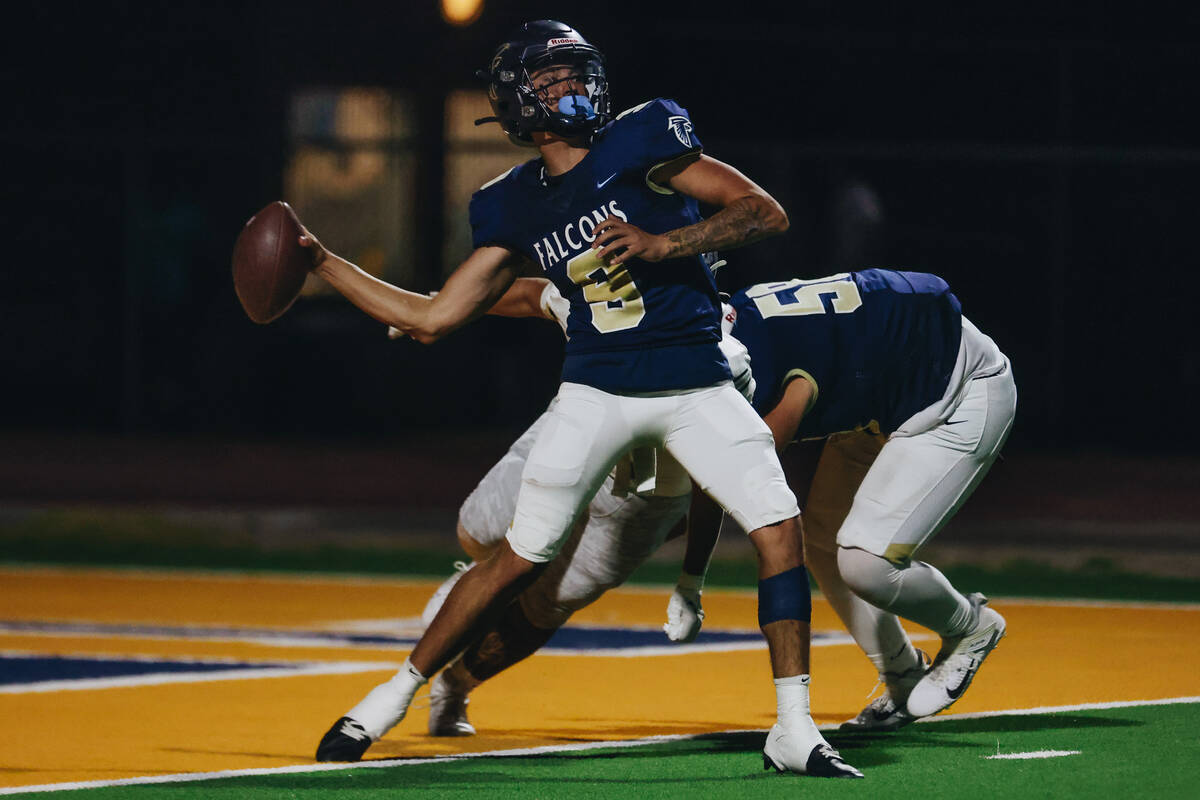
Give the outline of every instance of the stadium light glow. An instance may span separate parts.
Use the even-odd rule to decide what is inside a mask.
[[[444,20],[452,25],[463,26],[471,24],[480,16],[484,0],[441,0],[441,12]]]

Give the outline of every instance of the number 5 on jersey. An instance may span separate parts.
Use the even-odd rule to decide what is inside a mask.
[[[590,307],[593,326],[601,333],[608,333],[636,328],[646,314],[642,296],[632,277],[624,265],[607,266],[599,259],[594,251],[587,251],[571,259],[566,265],[569,279],[582,287],[584,296]]]
[[[747,298],[753,299],[761,316],[765,318],[780,316],[798,316],[829,313],[844,314],[853,312],[862,305],[862,298],[857,286],[847,272],[811,281],[792,280],[785,282],[759,284],[746,289]]]

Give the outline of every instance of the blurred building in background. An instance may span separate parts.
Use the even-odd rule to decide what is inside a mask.
[[[531,155],[475,119],[489,112],[475,73],[510,27],[545,10],[532,2],[469,4],[456,25],[435,0],[383,5],[353,1],[336,7],[267,1],[199,9],[120,3],[103,11],[35,9],[8,83],[15,106],[5,122],[9,259],[0,304],[3,427],[10,430],[275,437],[396,437],[414,429],[515,429],[539,414],[556,386],[561,348],[557,328],[532,321],[484,319],[431,347],[386,340],[383,328],[313,280],[288,316],[265,328],[244,319],[230,286],[229,253],[242,223],[269,201],[286,197],[324,241],[374,274],[413,289],[434,290],[471,247],[466,206],[476,187]],[[1128,17],[1112,6],[1082,15],[1052,7],[902,13],[889,4],[810,4],[785,12],[680,10],[674,5],[618,3],[559,11],[608,54],[615,106],[621,108],[670,95],[690,110],[708,153],[736,165],[780,199],[793,219],[789,234],[730,254],[719,281],[726,291],[757,281],[880,265],[940,273],[958,290],[966,311],[1012,357],[1022,397],[1014,444],[1027,448],[1095,446],[1183,452],[1200,442],[1188,420],[1200,393],[1200,338],[1193,332],[1195,187],[1200,181],[1200,128],[1195,101],[1200,62],[1198,11]]]

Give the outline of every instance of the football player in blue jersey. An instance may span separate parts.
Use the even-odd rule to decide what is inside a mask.
[[[754,285],[735,294],[725,317],[725,328],[748,348],[755,380],[754,407],[763,415],[780,450],[796,439],[827,438],[806,502],[806,560],[826,597],[878,670],[888,691],[843,728],[888,731],[948,707],[961,695],[1005,632],[1005,621],[980,594],[961,595],[936,568],[913,557],[968,498],[993,463],[1009,432],[1015,415],[1016,391],[1009,362],[993,341],[962,316],[960,303],[943,279],[928,274],[872,269],[815,279]],[[899,623],[898,616],[921,624],[942,636],[941,647],[928,672]]]
[[[737,247],[787,229],[787,218],[774,198],[733,168],[705,155],[686,111],[670,100],[653,100],[612,118],[603,56],[576,31],[559,22],[526,23],[498,48],[485,75],[495,117],[511,140],[536,147],[540,155],[479,189],[470,210],[475,249],[433,298],[388,285],[328,251],[306,230],[300,242],[311,249],[315,271],[366,312],[423,342],[434,341],[489,310],[529,262],[540,267],[570,303],[563,381],[548,423],[529,454],[511,528],[496,554],[462,576],[394,679],[377,687],[333,725],[318,745],[317,760],[354,760],[405,715],[414,692],[493,621],[559,551],[575,519],[620,457],[637,445],[661,445],[736,519],[755,545],[759,560],[759,622],[768,643],[779,713],[764,749],[764,766],[817,776],[861,777],[824,739],[809,714],[809,626],[811,606],[795,497],[788,488],[767,427],[732,386],[728,365],[719,348],[721,308],[705,255],[720,248]],[[720,209],[706,220],[699,216],[699,202]]]

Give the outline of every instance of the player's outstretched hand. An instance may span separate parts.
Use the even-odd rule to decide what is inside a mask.
[[[701,604],[702,584],[703,578],[689,575],[685,573],[681,577],[674,590],[668,603],[667,613],[668,621],[662,626],[670,640],[679,643],[688,643],[694,641],[700,631],[705,614]]]
[[[596,237],[591,247],[603,262],[611,266],[621,264],[633,258],[638,258],[651,262],[660,261],[667,257],[670,244],[664,236],[651,234],[629,223],[610,216],[596,227]]]
[[[301,246],[308,249],[311,259],[311,268],[315,269],[321,266],[328,254],[327,250],[315,236],[305,227],[301,226],[301,233],[298,241]]]

